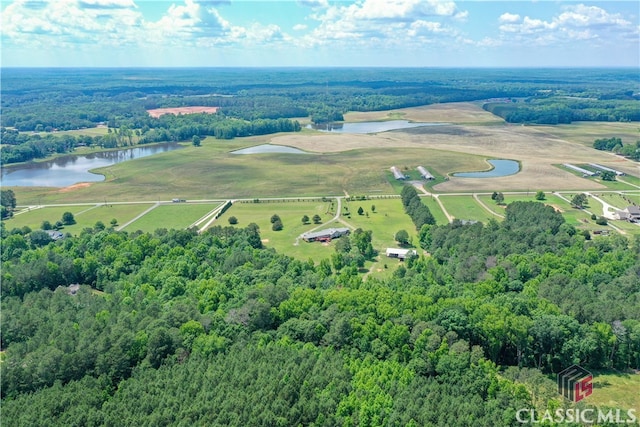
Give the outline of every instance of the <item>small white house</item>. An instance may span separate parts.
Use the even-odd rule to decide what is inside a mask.
[[[390,258],[397,258],[403,260],[409,257],[413,257],[417,256],[417,252],[415,250],[411,249],[390,248],[386,248],[386,256]]]

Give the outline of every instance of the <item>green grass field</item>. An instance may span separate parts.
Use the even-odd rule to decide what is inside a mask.
[[[299,235],[319,226],[312,223],[304,225],[301,220],[305,214],[311,219],[317,213],[323,221],[330,221],[336,213],[331,211],[331,207],[335,205],[335,201],[319,202],[250,203],[236,203],[221,216],[213,225],[229,226],[228,218],[235,216],[238,221],[237,227],[245,227],[252,222],[258,225],[264,246],[273,248],[280,252],[298,259],[306,261],[310,258],[317,262],[330,256],[334,251],[334,242],[327,244],[317,242],[307,243],[301,239],[297,239]],[[273,231],[270,219],[273,214],[280,216],[284,227],[282,231]],[[328,224],[320,228],[339,227],[345,227],[339,224]]]
[[[417,159],[427,159],[441,171],[460,170],[479,167],[483,162],[482,157],[467,154],[420,148],[371,148],[321,154],[277,154],[233,155],[230,151],[267,142],[270,137],[254,137],[227,141],[206,138],[201,147],[187,146],[183,149],[129,161],[99,169],[98,172],[105,175],[105,181],[65,192],[50,188],[42,187],[28,188],[22,187],[14,189],[19,204],[46,204],[66,202],[99,202],[104,199],[122,201],[145,201],[168,200],[178,196],[189,200],[235,198],[343,195],[345,191],[350,194],[397,194],[387,178],[388,168],[393,165],[415,167]]]
[[[634,373],[604,373],[594,373],[593,386],[593,393],[585,400],[588,404],[595,405],[599,407],[620,408],[625,410],[636,407],[636,411],[640,410],[640,374]]]
[[[125,231],[133,231],[140,230],[146,232],[152,232],[158,228],[175,229],[183,229],[187,228],[195,222],[220,205],[220,203],[181,203],[177,204],[170,204],[160,205],[124,228]]]
[[[65,233],[78,234],[84,227],[93,227],[97,221],[101,221],[109,228],[111,220],[115,218],[119,224],[125,223],[146,210],[151,205],[147,204],[122,204],[106,205],[100,204],[98,205],[78,205],[62,207],[49,207],[24,211],[16,215],[11,219],[7,220],[5,225],[8,229],[19,228],[27,226],[33,229],[40,229],[42,222],[46,220],[53,224],[61,219],[64,212],[72,212],[77,224],[66,226],[61,231]]]
[[[435,198],[429,196],[421,197],[422,203],[429,207],[430,210],[436,221],[436,224],[441,225],[445,225],[449,222]]]
[[[459,196],[449,196],[441,195],[440,198],[449,214],[457,219],[464,220],[475,220],[485,222],[492,218],[497,219],[497,217],[486,210],[476,202],[476,201],[471,195]]]
[[[372,231],[372,243],[375,249],[384,254],[386,247],[399,247],[395,241],[394,236],[397,231],[404,229],[409,233],[414,245],[418,244],[416,237],[417,233],[414,225],[411,219],[404,211],[403,202],[399,199],[382,199],[349,202],[349,206],[351,213],[350,218],[343,218],[350,224],[357,228]],[[362,207],[364,211],[364,215],[357,215],[358,207]],[[375,205],[375,213],[371,209],[371,205]]]

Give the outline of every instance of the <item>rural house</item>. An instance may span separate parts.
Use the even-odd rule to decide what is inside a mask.
[[[329,242],[333,239],[349,234],[350,230],[347,228],[329,228],[321,231],[305,233],[301,236],[305,241],[310,242],[318,241],[325,242]]]

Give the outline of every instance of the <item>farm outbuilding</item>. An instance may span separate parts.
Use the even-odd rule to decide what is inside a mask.
[[[594,168],[615,173],[615,175],[620,176],[624,176],[625,174],[624,172],[620,171],[598,164],[593,163],[589,163],[590,166]]]
[[[390,258],[397,258],[403,260],[409,257],[412,257],[417,256],[417,252],[415,250],[411,249],[390,248],[386,248],[386,256]]]
[[[394,176],[396,180],[404,180],[407,178],[396,166],[392,166],[390,169]]]
[[[565,163],[562,165],[564,166],[575,171],[579,172],[583,174],[583,176],[594,176],[597,174],[596,173],[591,171],[571,164]]]
[[[333,239],[341,237],[350,234],[350,228],[329,228],[321,231],[305,233],[301,236],[305,241],[310,242],[318,241],[327,242],[331,241]]]
[[[428,171],[422,166],[418,166],[417,169],[423,179],[428,180],[432,180],[436,178]]]

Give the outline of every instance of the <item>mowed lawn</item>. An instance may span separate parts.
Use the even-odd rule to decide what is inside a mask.
[[[61,207],[48,207],[23,211],[15,216],[11,219],[7,220],[5,226],[9,229],[27,226],[34,230],[40,229],[44,220],[48,221],[53,225],[57,221],[62,220],[62,215],[66,212],[71,212],[74,216],[76,224],[66,226],[61,231],[64,233],[79,234],[81,230],[87,227],[94,227],[97,221],[103,222],[105,226],[110,227],[110,223],[112,219],[116,219],[118,224],[122,224],[132,219],[137,215],[143,212],[151,206],[150,204],[120,204],[106,205],[101,204],[97,205],[76,205]]]
[[[640,408],[640,393],[637,392],[640,390],[640,374],[631,372],[632,373],[595,373],[593,380],[593,393],[584,401],[591,405],[595,405],[599,407],[620,408],[625,411],[631,408]]]
[[[220,202],[214,203],[189,203],[161,204],[146,214],[124,228],[125,231],[135,231],[140,230],[146,232],[152,232],[159,228],[174,229],[185,229],[189,227],[208,213],[220,206]]]
[[[230,208],[217,220],[211,225],[229,226],[229,218],[233,216],[239,221],[234,227],[246,227],[251,223],[256,223],[259,227],[264,247],[272,247],[279,252],[304,261],[312,258],[317,264],[321,259],[330,257],[334,250],[335,241],[328,244],[317,242],[308,243],[298,238],[301,234],[320,226],[320,229],[345,226],[339,223],[322,225],[313,223],[312,219],[314,215],[318,214],[323,222],[331,221],[335,214],[335,198],[331,201],[299,202],[295,201],[287,202],[236,203]],[[279,216],[283,224],[283,229],[279,231],[273,231],[270,219],[275,213]],[[306,214],[312,222],[306,225],[302,223],[302,218]]]
[[[397,231],[404,230],[408,232],[414,246],[418,246],[417,236],[417,232],[411,219],[404,211],[401,199],[397,198],[395,199],[379,199],[347,202],[351,213],[350,217],[343,217],[344,220],[356,228],[372,231],[372,243],[375,249],[379,251],[383,256],[387,247],[399,247],[395,241],[394,236]],[[362,215],[357,214],[359,207],[362,207],[364,211]],[[372,210],[372,206],[375,206],[375,211]]]
[[[465,220],[474,220],[483,222],[487,222],[490,218],[498,219],[497,217],[486,210],[470,195],[459,196],[459,195],[454,196],[442,195],[441,194],[440,199],[448,213],[456,219]]]

